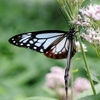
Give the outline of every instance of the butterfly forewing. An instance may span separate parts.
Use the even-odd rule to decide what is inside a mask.
[[[43,53],[48,57],[57,59],[62,58],[61,56],[62,54],[65,55],[67,54],[67,49],[66,45],[67,44],[66,39],[67,41],[66,36],[64,39],[63,35],[64,37],[64,34],[68,34],[64,31],[58,31],[54,30],[51,30],[47,31],[41,31],[33,32],[23,33],[15,36],[9,39],[9,41],[10,43],[20,47],[23,47],[38,51],[38,52]],[[54,56],[56,55],[56,57],[48,56],[47,53],[49,53],[53,55]],[[66,44],[65,43],[66,41]]]

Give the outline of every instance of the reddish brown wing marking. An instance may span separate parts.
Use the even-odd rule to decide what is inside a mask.
[[[49,58],[58,59],[62,59],[67,58],[68,51],[62,52],[63,53],[58,53],[56,54],[52,52],[54,50],[51,49],[45,53],[43,54]]]

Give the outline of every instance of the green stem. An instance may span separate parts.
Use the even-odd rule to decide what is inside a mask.
[[[100,52],[97,46],[95,45],[93,45],[93,49],[94,48],[96,52],[98,57],[100,58]],[[95,44],[96,44],[96,43],[95,42]]]
[[[70,17],[69,11],[66,10],[65,6],[62,6],[63,9],[65,13],[69,20],[71,20],[71,15]]]
[[[82,53],[85,65],[86,69],[90,82],[92,90],[94,94],[95,96],[96,94],[96,90],[95,90],[93,82],[91,77],[90,72],[86,58],[86,56],[83,49],[81,40],[79,35],[78,33],[79,39],[79,41]]]

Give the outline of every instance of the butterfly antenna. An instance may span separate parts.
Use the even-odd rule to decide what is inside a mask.
[[[71,27],[69,23],[64,14],[61,8],[59,8],[62,15],[69,27],[70,29]]]

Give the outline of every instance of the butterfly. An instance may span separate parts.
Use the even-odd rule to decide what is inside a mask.
[[[74,37],[76,33],[75,28],[71,28],[69,31],[53,30],[46,30],[42,31],[30,32],[24,33],[17,35],[14,36],[9,39],[9,42],[14,45],[19,47],[23,47],[28,48],[32,50],[34,50],[38,52],[42,53],[47,57],[54,59],[62,59],[67,58],[67,68],[65,70],[65,87],[67,92],[68,86],[68,74],[70,66],[70,61],[71,59],[74,55],[76,51],[75,40],[74,42]]]
[[[9,42],[14,45],[19,47],[23,47],[28,48],[32,50],[34,50],[41,53],[44,53],[44,55],[50,58],[57,59],[62,59],[67,58],[68,50],[69,46],[69,42],[70,40],[73,41],[73,44],[71,44],[72,46],[72,52],[71,50],[72,57],[76,51],[75,46],[75,42],[73,40],[75,33],[75,31],[73,27],[69,32],[58,30],[48,30],[42,31],[30,32],[24,33],[17,35],[14,36],[9,39]]]

